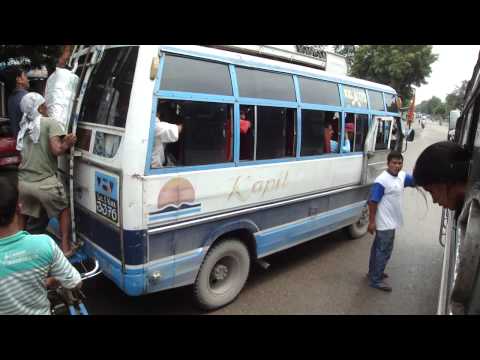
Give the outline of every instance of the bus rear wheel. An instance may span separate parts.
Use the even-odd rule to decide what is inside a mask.
[[[198,306],[204,310],[214,310],[226,305],[233,301],[238,295],[242,289],[248,277],[250,266],[250,256],[247,248],[241,241],[234,239],[228,239],[214,246],[207,254],[201,266],[194,285],[194,298]]]
[[[369,214],[368,205],[366,204],[362,211],[360,218],[353,224],[348,227],[348,231],[351,238],[355,239],[361,237],[367,233],[368,229],[369,218]]]

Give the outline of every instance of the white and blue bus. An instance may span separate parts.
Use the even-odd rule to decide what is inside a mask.
[[[451,111],[449,121],[449,130],[448,139],[460,145],[472,153],[469,170],[465,199],[462,209],[458,211],[443,210],[440,229],[440,242],[444,249],[444,253],[437,311],[439,315],[453,315],[480,314],[480,183],[480,54],[467,87],[463,107],[459,117],[458,110]]]
[[[348,227],[353,238],[365,235],[368,222],[366,202],[372,181],[386,166],[386,154],[391,149],[401,149],[403,135],[396,93],[391,87],[350,77],[332,74],[312,67],[205,46],[97,46],[77,48],[72,58],[73,70],[81,77],[78,102],[70,119],[78,124],[74,168],[74,212],[77,237],[84,243],[82,250],[87,256],[97,260],[104,274],[128,295],[135,296],[192,284],[195,299],[202,309],[213,309],[226,305],[237,297],[246,282],[251,265],[269,255],[342,228]],[[166,162],[160,167],[152,167],[157,112],[163,122],[183,125],[178,141],[164,145]]]

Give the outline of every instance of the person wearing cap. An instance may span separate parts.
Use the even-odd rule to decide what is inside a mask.
[[[70,227],[71,223],[69,206],[63,185],[57,178],[58,165],[57,160],[58,156],[66,153],[76,141],[76,136],[72,134],[66,134],[62,126],[54,119],[47,117],[47,109],[44,98],[40,94],[32,92],[24,96],[20,103],[20,107],[24,115],[20,123],[20,128],[17,140],[17,150],[21,151],[22,159],[19,169],[19,182],[20,202],[22,206],[21,214],[23,215],[22,226],[25,226],[26,217],[38,218],[42,212],[42,208],[46,211],[49,219],[59,217],[61,237],[62,235],[61,249],[67,257],[73,255],[74,250],[70,241]]]

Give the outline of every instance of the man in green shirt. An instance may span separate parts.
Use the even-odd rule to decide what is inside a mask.
[[[46,235],[31,235],[27,232],[21,230],[20,221],[20,213],[21,205],[18,200],[19,196],[17,185],[11,180],[0,174],[0,231],[0,315],[50,315],[50,303],[47,296],[47,281],[51,283],[52,278],[58,281],[65,289],[75,289],[81,286],[81,277],[77,270],[71,265],[52,238]]]
[[[55,119],[47,117],[47,110],[44,97],[36,93],[29,93],[21,100],[20,107],[24,114],[21,122],[17,145],[17,149],[21,151],[22,161],[19,167],[19,181],[20,201],[22,205],[22,215],[38,218],[41,214],[42,208],[46,210],[49,219],[58,217],[62,239],[61,248],[66,256],[71,256],[73,253],[70,241],[70,226],[71,226],[69,205],[62,182],[57,179],[58,166],[57,157],[67,152],[76,141],[76,137],[72,134],[66,134],[62,127]]]

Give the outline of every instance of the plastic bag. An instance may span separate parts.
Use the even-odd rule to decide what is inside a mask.
[[[48,78],[45,93],[45,98],[49,117],[53,118],[63,125],[64,129],[67,129],[68,123],[72,110],[77,88],[79,81],[79,77],[67,69],[57,68],[55,72]]]

